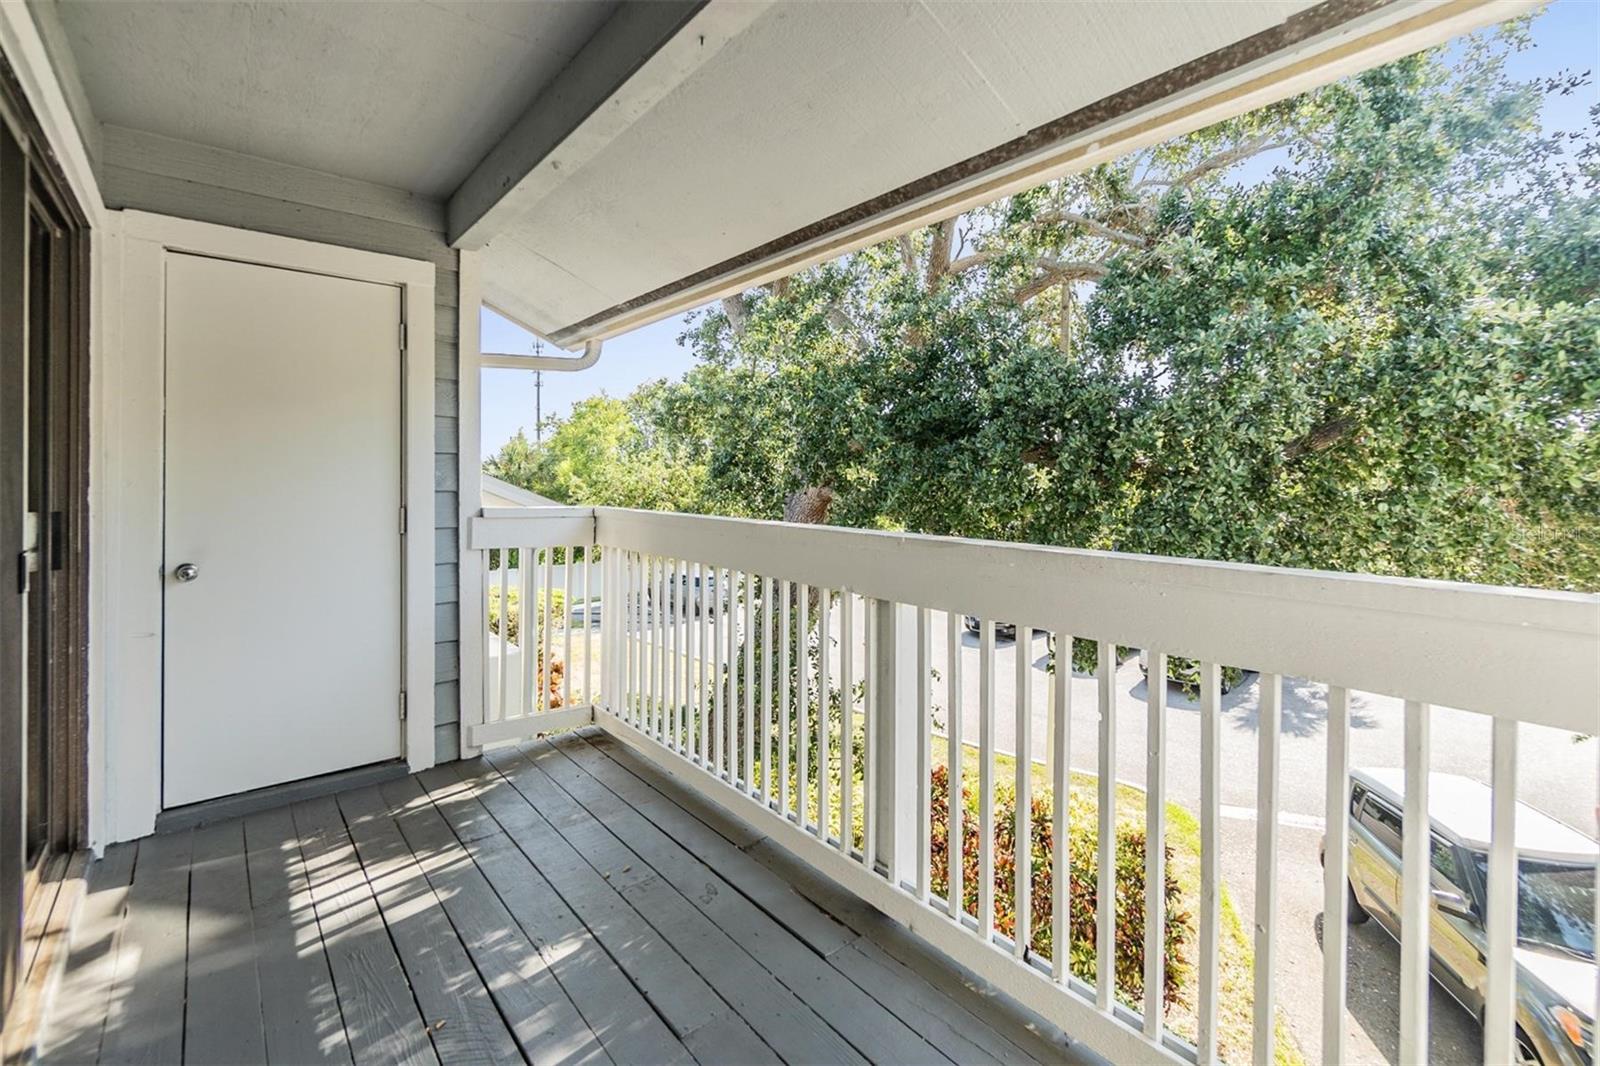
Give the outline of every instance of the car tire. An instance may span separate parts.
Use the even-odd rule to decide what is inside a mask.
[[[1352,884],[1347,881],[1347,922],[1351,925],[1360,925],[1366,923],[1370,917],[1370,913],[1360,904]]]

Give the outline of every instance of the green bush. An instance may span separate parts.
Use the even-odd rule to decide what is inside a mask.
[[[520,645],[520,590],[515,587],[508,587],[506,596],[508,607],[506,639],[511,643]],[[489,631],[491,635],[499,635],[500,613],[500,587],[492,581],[489,587],[488,606]],[[564,626],[566,599],[564,590],[556,589],[551,592],[551,618],[556,627]],[[536,623],[542,626],[544,614],[545,591],[538,592]]]
[[[1192,698],[1199,694],[1199,664],[1197,660],[1176,656],[1168,656],[1168,680],[1179,685],[1184,693]],[[1098,642],[1085,638],[1074,638],[1072,650],[1072,671],[1081,675],[1094,675],[1098,668]],[[1221,671],[1222,686],[1226,691],[1235,688],[1243,681],[1244,670],[1233,666],[1222,666]],[[1137,649],[1119,644],[1116,650],[1116,659],[1119,664],[1137,653]],[[1054,664],[1054,641],[1052,637],[1051,648],[1051,670]]]
[[[1070,865],[1068,970],[1091,984],[1095,981],[1098,848],[1096,818],[1092,804],[1073,795],[1069,800],[1069,857]],[[1142,1003],[1144,934],[1144,834],[1141,827],[1122,826],[1116,834],[1116,969],[1118,998],[1134,1006]],[[1031,889],[1030,952],[1045,958],[1053,958],[1053,835],[1051,794],[1047,791],[1031,797]],[[1015,927],[1015,790],[997,785],[994,806],[995,923],[998,931],[1010,937]],[[1166,847],[1166,915],[1163,1001],[1173,1005],[1188,975],[1183,948],[1193,934],[1193,917],[1181,907],[1181,890],[1172,869],[1172,848]],[[934,894],[948,896],[949,778],[946,767],[936,767],[932,772],[931,886]],[[979,827],[976,795],[963,787],[963,905],[968,914],[977,912]]]

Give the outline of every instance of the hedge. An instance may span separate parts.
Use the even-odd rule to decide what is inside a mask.
[[[1092,984],[1095,980],[1098,851],[1095,811],[1091,802],[1076,795],[1069,797],[1069,972]],[[1123,826],[1116,833],[1116,984],[1119,998],[1132,1006],[1142,1004],[1144,933],[1144,833],[1141,827]],[[1052,958],[1053,848],[1052,797],[1046,789],[1031,800],[1032,889],[1029,950],[1043,958]],[[1009,937],[1015,929],[1015,789],[997,784],[994,803],[995,927]],[[1166,846],[1166,906],[1164,1004],[1173,1005],[1189,975],[1183,948],[1193,934],[1193,917],[1183,909],[1180,888],[1172,870],[1172,848]],[[948,896],[949,779],[946,766],[932,772],[931,888],[935,895]],[[963,787],[963,904],[968,913],[977,913],[979,828],[977,798],[971,788]]]

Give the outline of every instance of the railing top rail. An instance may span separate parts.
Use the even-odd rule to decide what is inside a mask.
[[[516,548],[582,546],[594,543],[596,515],[594,508],[562,506],[536,507],[483,507],[480,514],[471,518],[468,525],[468,547],[472,550]]]
[[[922,535],[598,507],[593,511],[596,542],[668,557],[705,561],[811,584],[850,588],[868,596],[983,616],[1383,694],[1489,713],[1576,731],[1600,729],[1600,595],[1270,567]]]

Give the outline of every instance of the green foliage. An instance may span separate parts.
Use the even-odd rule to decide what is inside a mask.
[[[1506,59],[1527,42],[1513,25],[1395,63],[1003,200],[945,223],[745,293],[691,319],[684,337],[698,361],[682,382],[651,384],[624,401],[600,398],[556,423],[543,449],[514,440],[485,469],[562,500],[779,518],[794,492],[821,488],[833,494],[827,520],[841,524],[1252,563],[1564,588],[1600,589],[1600,137],[1540,129],[1543,96],[1588,86],[1584,76],[1521,82],[1506,74]]]
[[[521,619],[520,600],[520,588],[508,587],[506,596],[507,610],[505,638],[512,644],[520,644]],[[491,581],[488,592],[488,621],[490,633],[498,636],[500,632],[501,601],[499,585]],[[564,590],[555,589],[550,591],[550,609],[552,620],[558,627],[564,624],[566,599]],[[536,597],[536,641],[542,632],[546,598],[546,591],[540,590]]]
[[[1069,889],[1068,893],[1069,971],[1091,984],[1095,981],[1098,845],[1095,813],[1084,801],[1072,796],[1068,810]],[[1142,1003],[1144,948],[1144,834],[1139,828],[1119,827],[1115,847],[1117,994],[1123,1002],[1134,1005]],[[1045,958],[1053,958],[1053,797],[1048,791],[1032,796],[1030,811],[1030,950]],[[996,788],[994,857],[995,873],[994,903],[996,928],[1004,935],[1014,936],[1016,889],[1015,790],[1002,785]],[[1183,908],[1179,882],[1172,872],[1171,847],[1167,846],[1164,947],[1165,961],[1163,999],[1170,1007],[1190,975],[1184,949],[1194,933],[1192,916]],[[948,769],[940,765],[932,771],[931,886],[934,896],[949,896],[948,852],[950,791]],[[977,911],[979,884],[978,850],[981,839],[976,796],[965,787],[961,790],[963,842],[963,907],[969,914]]]
[[[655,427],[657,415],[654,408],[660,385],[645,385],[624,401],[601,395],[576,402],[567,418],[550,420],[550,431],[543,444],[531,444],[521,430],[484,464],[484,472],[566,504],[692,510],[703,478],[699,465],[679,446],[663,443]]]

